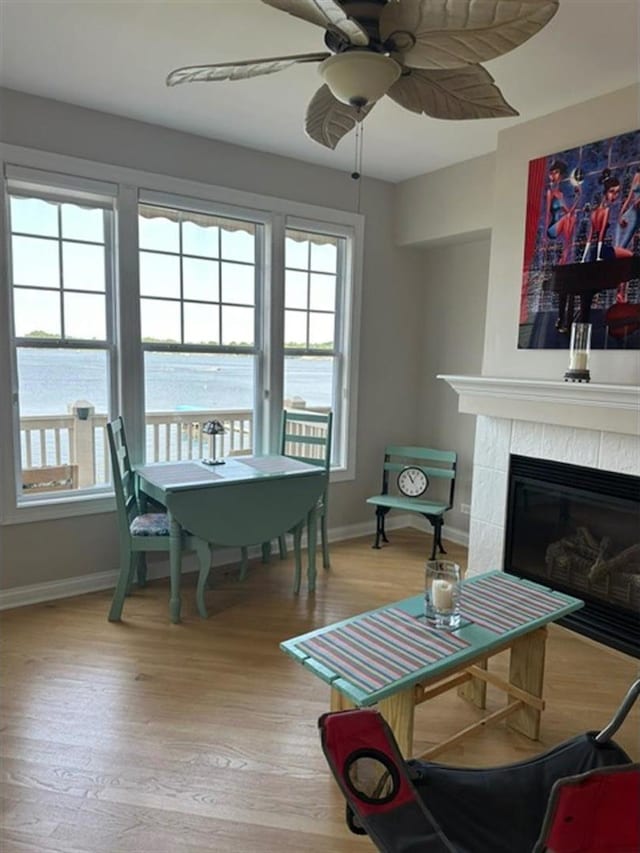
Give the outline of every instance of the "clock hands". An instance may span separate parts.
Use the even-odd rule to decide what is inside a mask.
[[[425,473],[420,468],[413,466],[407,466],[398,474],[397,485],[400,492],[405,496],[414,498],[420,496],[426,490],[428,483],[428,479]]]

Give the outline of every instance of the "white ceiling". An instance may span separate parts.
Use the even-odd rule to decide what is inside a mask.
[[[335,168],[352,170],[355,156],[354,133],[345,137],[334,152],[306,138],[302,127],[306,104],[321,83],[315,65],[298,65],[276,74],[242,81],[188,84],[169,89],[163,84],[168,71],[180,65],[230,61],[324,50],[323,29],[253,0],[79,0],[0,0],[0,81],[3,86]],[[499,130],[636,82],[639,76],[640,0],[560,0],[560,11],[540,33],[508,55],[485,64],[510,103],[522,113],[519,118],[461,122],[441,121],[409,113],[385,97],[365,121],[363,174],[395,182],[493,151]]]

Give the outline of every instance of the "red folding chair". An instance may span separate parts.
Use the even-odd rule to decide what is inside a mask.
[[[540,838],[533,853],[583,853],[637,853],[640,849],[640,764],[630,764],[609,768],[601,768],[580,775],[559,780],[553,787]]]
[[[610,723],[600,732],[585,732],[540,755],[520,762],[486,769],[452,767],[418,760],[404,761],[388,724],[376,710],[362,709],[325,714],[319,719],[323,748],[329,764],[347,800],[347,822],[352,831],[368,835],[380,851],[390,853],[637,853],[640,849],[640,768],[612,739],[640,693],[640,679],[633,684]]]

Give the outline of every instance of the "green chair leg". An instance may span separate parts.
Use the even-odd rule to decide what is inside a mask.
[[[248,568],[248,548],[244,546],[241,549],[240,574],[239,577],[240,581],[244,581],[246,579]]]
[[[316,557],[317,535],[317,518],[316,509],[314,508],[308,513],[307,524],[307,550],[308,564],[307,568],[308,586],[308,592],[311,593],[315,591],[316,581]]]
[[[330,568],[329,545],[328,539],[327,522],[326,514],[323,513],[321,517],[321,537],[323,561],[323,567],[326,571]]]
[[[108,620],[114,622],[120,621],[125,598],[128,593],[130,586],[130,581],[134,570],[136,554],[131,552],[126,556],[126,561],[122,562],[117,581],[109,613]]]
[[[284,534],[278,537],[279,553],[280,559],[284,560],[287,558],[287,554],[286,539]]]
[[[271,542],[270,541],[262,543],[262,562],[266,564],[270,562],[271,554]]]
[[[146,554],[143,552],[139,552],[136,569],[138,587],[143,589],[146,585],[147,575],[147,569]]]
[[[201,540],[196,540],[193,544],[199,563],[199,571],[196,595],[196,599],[198,611],[201,618],[206,619],[208,614],[205,602],[205,592],[211,564],[211,549],[208,543]]]
[[[300,593],[302,565],[302,555],[301,542],[304,523],[302,521],[293,531],[293,541],[295,561],[295,567],[293,591],[296,596]]]
[[[129,596],[133,592],[134,580],[138,577],[140,569],[139,568],[141,553],[132,551],[129,556],[129,569],[128,574],[126,596]]]

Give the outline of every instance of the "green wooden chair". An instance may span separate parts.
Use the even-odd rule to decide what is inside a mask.
[[[316,506],[316,518],[319,519],[324,569],[330,568],[330,563],[327,526],[329,472],[331,463],[332,429],[333,414],[329,411],[325,413],[302,410],[290,410],[286,409],[282,411],[279,450],[280,454],[324,468],[327,473],[327,484]],[[299,593],[301,580],[301,565],[297,558],[294,582],[294,593]],[[278,538],[280,559],[285,559],[287,555],[285,535]],[[247,561],[246,550],[242,550],[241,579],[245,578]],[[268,561],[271,551],[271,543],[263,543],[263,561]],[[299,527],[289,531],[295,538],[301,534]]]
[[[381,493],[367,499],[367,503],[376,506],[376,535],[373,547],[379,550],[381,538],[386,544],[388,540],[385,530],[385,519],[390,510],[419,513],[430,522],[434,530],[433,543],[430,558],[434,560],[437,548],[441,553],[446,553],[441,540],[444,515],[453,506],[457,459],[455,451],[444,451],[421,447],[392,445],[385,448]],[[439,488],[442,494],[434,496],[444,499],[427,500],[426,495],[432,480],[447,481],[447,488]]]
[[[328,491],[332,444],[332,425],[333,415],[331,411],[325,413],[296,410],[284,410],[282,414],[280,442],[280,454],[324,468],[327,474],[327,484],[316,506],[316,516],[320,523],[321,542],[324,569],[330,568],[330,563],[327,524],[328,504]],[[286,556],[285,539],[283,535],[279,539],[280,554]]]
[[[120,621],[125,597],[130,593],[135,574],[139,586],[143,587],[146,582],[146,551],[169,551],[170,545],[168,515],[164,512],[142,513],[135,486],[135,475],[130,462],[123,419],[119,417],[106,425],[113,475],[113,484],[116,498],[118,530],[120,551],[120,570],[109,614],[109,621]],[[183,549],[196,552],[200,566],[197,589],[197,606],[201,617],[207,618],[204,594],[211,563],[210,544],[185,532],[182,545]]]

